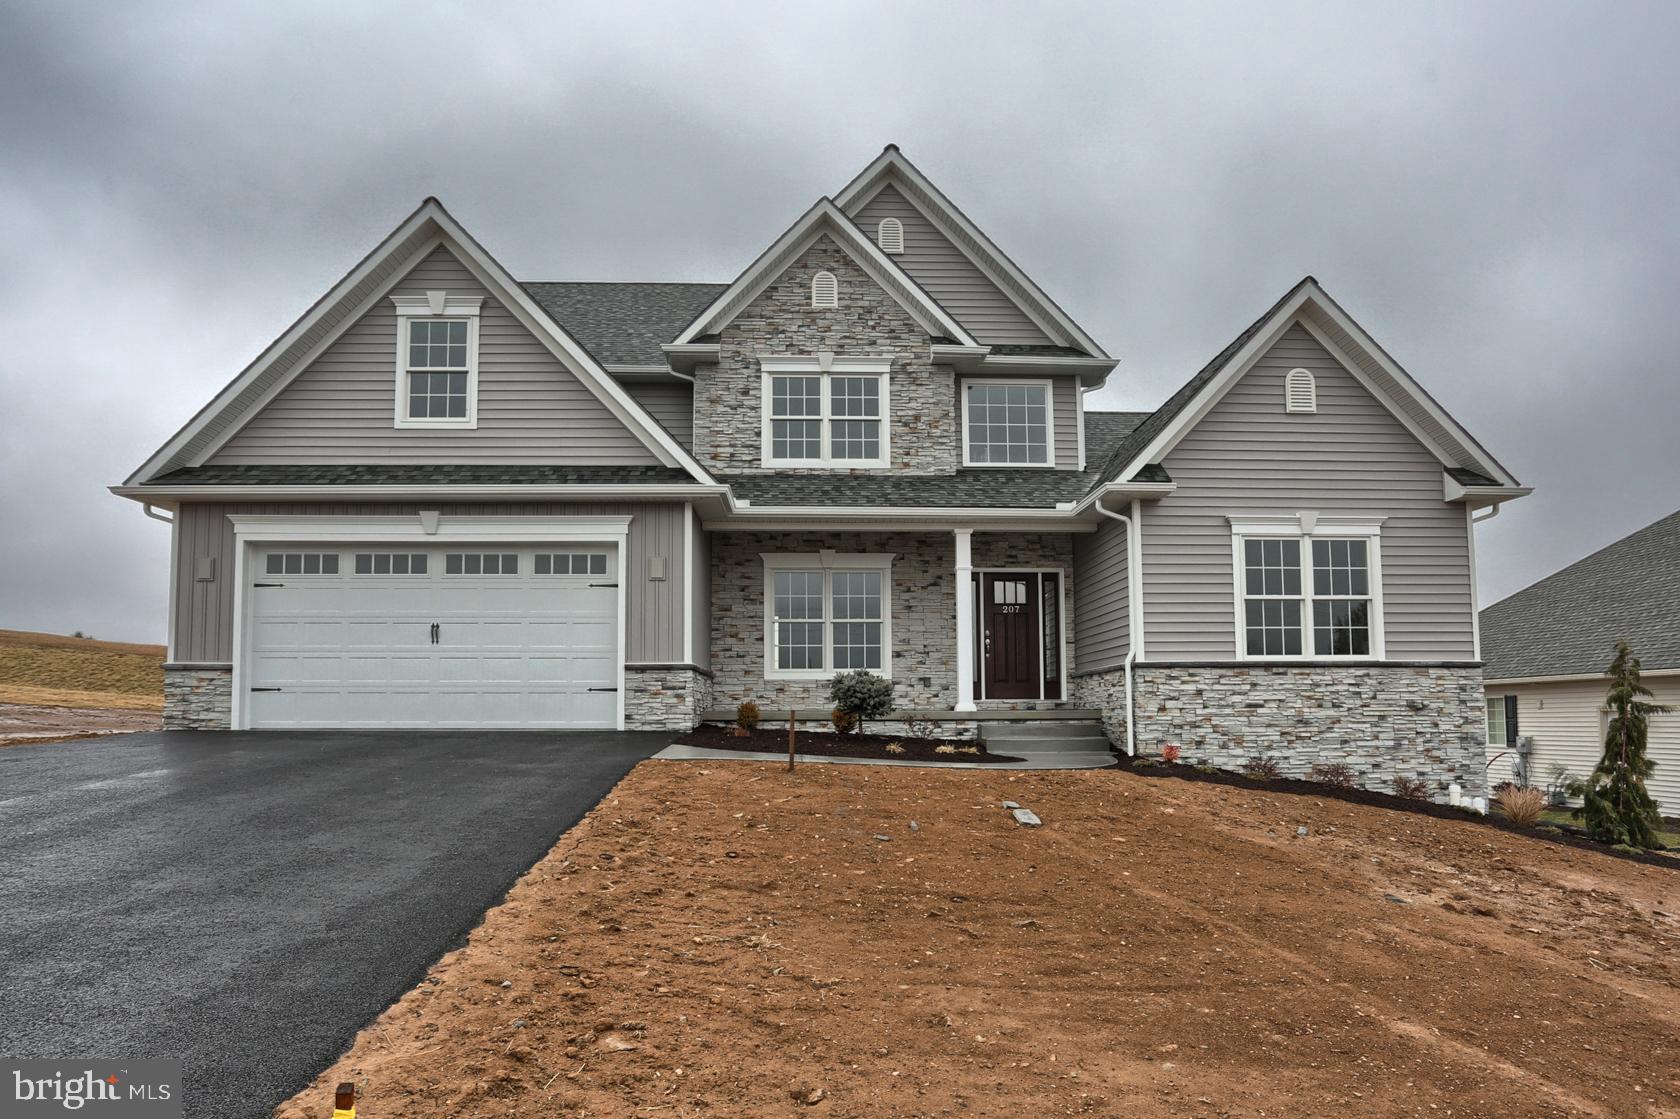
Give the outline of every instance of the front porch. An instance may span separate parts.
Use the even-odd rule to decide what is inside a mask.
[[[832,709],[828,689],[835,673],[864,668],[893,681],[896,711],[889,721],[971,724],[1001,719],[1097,717],[1069,707],[1072,648],[1073,550],[1071,534],[955,530],[916,532],[721,531],[709,534],[712,696],[705,718],[733,720],[737,704],[751,699],[767,719],[827,722]]]

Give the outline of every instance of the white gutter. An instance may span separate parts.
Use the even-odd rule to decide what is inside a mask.
[[[164,515],[156,511],[150,502],[143,502],[143,511],[146,516],[163,523],[172,525],[175,523],[173,517]]]
[[[113,494],[145,503],[181,498],[242,500],[255,499],[378,499],[401,500],[424,498],[518,499],[536,497],[559,498],[617,498],[627,500],[662,498],[692,500],[697,497],[724,496],[730,491],[726,485],[690,483],[664,484],[613,483],[609,484],[406,484],[375,485],[239,484],[201,484],[118,486],[108,487]]]
[[[1133,691],[1133,670],[1141,627],[1141,555],[1136,527],[1138,508],[1135,500],[1131,517],[1106,508],[1099,500],[1092,506],[1098,513],[1122,523],[1126,531],[1128,582],[1128,647],[1123,663],[1123,675],[1125,695],[1126,750],[1127,756],[1135,756],[1135,725]]]

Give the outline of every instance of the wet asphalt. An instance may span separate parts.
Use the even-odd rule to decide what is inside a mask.
[[[670,742],[658,733],[309,732],[159,732],[0,750],[0,1056],[54,1058],[179,1057],[184,1063],[184,1114],[205,1119],[263,1118],[335,1059],[359,1029],[416,982],[435,959],[460,943],[490,905],[634,765]]]

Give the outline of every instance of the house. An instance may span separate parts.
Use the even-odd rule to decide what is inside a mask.
[[[728,284],[519,282],[434,199],[420,206],[115,491],[173,522],[168,725],[249,728],[482,726],[680,728],[745,700],[822,717],[833,672],[863,668],[892,678],[897,704],[969,735],[999,717],[1100,717],[1114,741],[1228,765],[1271,753],[1293,773],[1333,760],[1386,787],[1400,771],[1478,789],[1485,770],[1471,513],[1528,492],[1309,276],[1290,289],[1153,413],[1087,413],[1084,395],[1106,384],[1117,362],[899,151],[891,145],[837,193],[819,199]]]
[[[1558,766],[1576,778],[1586,778],[1601,757],[1608,726],[1606,673],[1619,640],[1625,640],[1642,663],[1642,676],[1659,703],[1680,708],[1680,512],[1676,512],[1607,546],[1481,611],[1490,781],[1555,786]],[[1680,816],[1680,711],[1652,716],[1647,751],[1657,766],[1648,787],[1665,815]],[[1528,739],[1528,757],[1520,756],[1518,739]]]

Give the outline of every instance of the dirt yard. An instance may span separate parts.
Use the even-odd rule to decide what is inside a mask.
[[[285,1119],[319,1119],[340,1079],[359,1083],[362,1118],[521,1116],[776,1117],[1023,1116],[1680,1116],[1680,873],[1464,824],[1343,803],[1102,771],[1040,774],[807,766],[791,777],[769,764],[646,762],[535,867],[471,937],[357,1039],[349,1053],[277,1114]],[[1021,829],[998,804],[1007,797],[1038,811],[1045,826]]]

